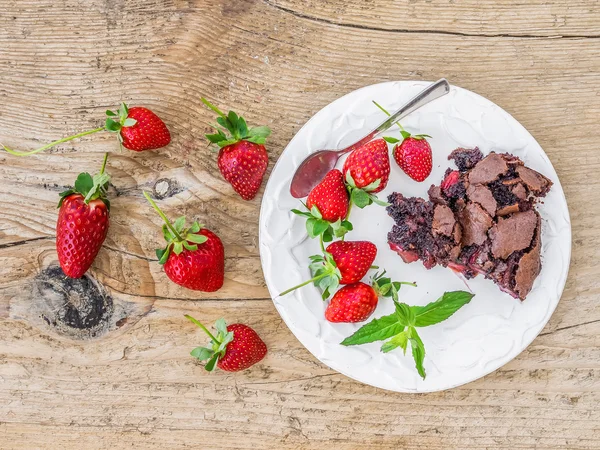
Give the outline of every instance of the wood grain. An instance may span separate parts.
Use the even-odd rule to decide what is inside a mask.
[[[98,126],[105,110],[122,100],[152,108],[166,121],[174,136],[171,146],[149,154],[119,153],[113,136],[99,135],[64,144],[49,153],[26,159],[0,154],[0,448],[240,448],[316,449],[335,448],[478,449],[600,449],[600,283],[600,232],[598,203],[600,87],[600,5],[597,1],[565,0],[519,2],[512,0],[301,1],[61,0],[57,2],[24,0],[0,2],[0,143],[27,150],[55,138]],[[491,99],[516,117],[538,139],[555,166],[566,193],[573,224],[573,257],[565,294],[548,326],[526,351],[502,369],[469,385],[442,393],[417,395],[393,394],[362,385],[328,369],[305,350],[283,324],[268,297],[260,267],[257,228],[260,198],[244,203],[222,179],[203,138],[213,115],[200,105],[202,95],[274,129],[268,148],[272,166],[288,141],[314,113],[339,96],[364,85],[395,79],[436,79],[444,76]],[[57,275],[54,233],[57,194],[82,171],[95,171],[105,151],[110,151],[112,229],[88,279],[71,283]],[[201,221],[222,236],[227,256],[225,288],[212,295],[188,291],[168,282],[152,251],[161,242],[160,221],[144,201],[142,189],[161,194],[160,206],[172,217],[183,214]],[[205,339],[182,315],[188,312],[209,323],[219,317],[251,324],[266,340],[270,352],[263,363],[240,374],[206,373],[187,353]]]

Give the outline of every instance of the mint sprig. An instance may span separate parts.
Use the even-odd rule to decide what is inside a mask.
[[[217,125],[212,125],[215,129],[216,133],[206,134],[205,136],[211,143],[216,144],[221,148],[231,145],[243,140],[264,146],[267,137],[271,134],[270,128],[266,126],[251,127],[249,128],[244,118],[237,115],[234,111],[230,111],[226,114],[217,107],[211,104],[207,99],[202,97],[201,100],[208,108],[218,114],[217,120]]]
[[[371,321],[341,342],[343,346],[357,345],[390,339],[382,345],[381,351],[386,353],[398,348],[402,348],[405,354],[409,343],[416,368],[420,376],[425,379],[426,375],[423,363],[426,353],[424,344],[417,332],[417,328],[437,324],[447,319],[462,307],[470,302],[474,294],[463,291],[445,292],[439,299],[424,306],[410,306],[394,299],[395,305],[394,313]]]

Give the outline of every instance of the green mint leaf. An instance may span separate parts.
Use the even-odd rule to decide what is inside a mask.
[[[188,233],[186,237],[186,240],[192,242],[196,244],[202,244],[204,243],[209,239],[205,236],[200,234]]]
[[[110,118],[107,118],[105,122],[105,127],[108,131],[112,132],[116,132],[120,131],[121,127],[121,124],[117,122]]]
[[[212,357],[214,353],[213,350],[205,347],[198,347],[193,349],[190,353],[190,355],[202,361],[204,361]]]
[[[75,190],[81,194],[85,197],[94,186],[93,178],[90,174],[86,172],[87,173],[80,173],[77,178],[74,184]]]
[[[185,224],[185,216],[181,216],[176,219],[173,225],[175,229],[178,233],[181,233],[183,231]]]
[[[410,306],[404,303],[396,303],[395,306],[396,314],[398,318],[398,321],[404,325],[411,326],[414,324],[415,319],[415,315]]]
[[[132,118],[127,118],[123,123],[123,127],[130,127],[135,125],[136,123],[137,125],[137,120],[136,120]]]
[[[390,137],[383,137],[384,140],[389,143],[392,144],[398,143],[400,140],[396,138]]]
[[[388,341],[382,345],[381,350],[383,353],[387,353],[399,347],[403,349],[405,355],[407,349],[408,337],[406,330],[391,338],[393,339]]]
[[[362,209],[363,208],[367,206],[371,203],[369,196],[364,190],[360,189],[353,189],[352,191],[351,198],[352,202],[358,207]]]
[[[219,353],[215,353],[210,359],[205,366],[205,369],[210,372],[212,372],[214,369],[218,360],[220,355]]]
[[[423,327],[433,325],[443,321],[447,319],[451,316],[463,306],[469,303],[475,294],[463,291],[445,292],[442,297],[435,301],[424,306],[413,306],[411,308],[416,318],[414,325],[418,327]]]
[[[415,365],[420,376],[424,379],[426,378],[425,370],[423,365],[425,354],[426,354],[424,345],[415,328],[411,327],[409,330],[409,341],[411,345],[413,358],[415,362]]]
[[[354,345],[358,345],[387,339],[400,333],[404,330],[405,326],[398,321],[398,317],[396,314],[392,314],[375,319],[363,326],[352,335],[343,340],[340,344],[345,346]]]

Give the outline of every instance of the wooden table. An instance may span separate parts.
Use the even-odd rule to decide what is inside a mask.
[[[106,133],[64,144],[53,151],[30,158],[0,156],[0,448],[285,449],[433,449],[600,448],[600,232],[598,203],[600,159],[600,2],[591,0],[388,0],[384,1],[312,0],[215,1],[153,0],[6,0],[0,4],[0,141],[18,149],[32,149],[55,138],[99,126],[105,111],[123,100],[152,108],[169,124],[174,140],[166,149],[148,153],[118,152],[115,139]],[[487,377],[452,391],[422,395],[394,394],[359,384],[326,368],[302,347],[278,316],[266,290],[259,260],[257,226],[261,196],[250,202],[242,201],[221,177],[203,136],[213,115],[201,105],[200,95],[243,114],[253,123],[271,125],[270,169],[291,137],[316,111],[345,93],[365,85],[390,80],[413,79],[433,80],[441,77],[486,96],[513,114],[539,141],[557,169],[568,199],[573,225],[573,256],[568,282],[559,307],[542,334],[517,359]],[[60,276],[54,245],[57,194],[82,171],[97,171],[104,151],[110,151],[112,229],[87,279],[72,281]],[[160,194],[160,204],[172,218],[183,213],[217,231],[226,245],[226,286],[215,294],[196,293],[178,287],[168,280],[155,259],[154,248],[161,244],[160,221],[142,197],[142,188]],[[266,341],[270,351],[263,363],[241,374],[207,373],[188,353],[205,339],[198,329],[182,317],[185,312],[211,323],[220,316],[254,326]]]

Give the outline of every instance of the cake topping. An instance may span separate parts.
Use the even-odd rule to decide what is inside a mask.
[[[492,224],[492,218],[477,204],[469,201],[464,208],[459,209],[458,215],[462,228],[462,244],[466,246],[475,244],[480,245],[484,243],[487,238],[487,232]]]
[[[460,171],[463,172],[473,168],[478,163],[482,160],[483,156],[481,152],[477,146],[473,149],[457,148],[448,156],[448,160],[453,160]]]
[[[478,163],[474,167],[469,174],[469,182],[473,184],[482,183],[489,183],[498,179],[499,176],[504,174],[508,171],[508,167],[503,157],[496,153],[491,153]]]
[[[523,182],[528,186],[530,190],[537,194],[541,193],[545,194],[552,184],[547,178],[540,174],[536,171],[526,167],[521,166],[516,169]]]
[[[470,184],[467,190],[467,196],[470,200],[479,203],[492,217],[496,213],[497,203],[491,191],[486,186],[479,184]]]
[[[498,223],[494,225],[490,231],[490,236],[492,243],[492,252],[494,257],[505,259],[513,252],[525,249],[530,246],[537,223],[537,214],[532,210],[516,213],[507,218],[499,218]]]
[[[451,236],[453,232],[456,220],[452,211],[448,206],[442,205],[436,205],[434,211],[432,226],[433,233],[442,235]]]
[[[518,198],[522,200],[526,200],[527,198],[527,193],[525,188],[522,183],[517,183],[512,189],[512,194],[516,196]]]

